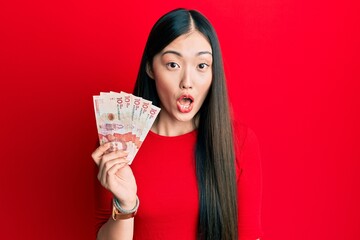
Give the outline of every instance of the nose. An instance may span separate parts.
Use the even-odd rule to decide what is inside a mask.
[[[183,89],[191,89],[193,84],[191,78],[191,71],[189,70],[185,70],[183,73],[182,78],[180,82],[180,88]]]

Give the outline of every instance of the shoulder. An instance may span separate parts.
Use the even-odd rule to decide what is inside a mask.
[[[233,128],[234,142],[236,154],[237,153],[245,150],[243,149],[249,147],[254,146],[258,146],[258,140],[257,136],[253,130],[247,125],[245,123],[234,121],[233,124]]]
[[[239,171],[244,168],[244,166],[259,159],[260,157],[259,143],[258,138],[255,132],[249,126],[244,123],[234,121],[233,126],[234,144],[236,161],[236,165]]]

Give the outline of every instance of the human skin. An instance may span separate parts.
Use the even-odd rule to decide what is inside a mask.
[[[161,110],[158,117],[158,120],[154,126],[153,130],[161,135],[176,136],[193,130],[197,126],[194,126],[194,117],[202,105],[208,93],[212,80],[212,50],[210,45],[206,38],[197,30],[193,30],[188,33],[180,36],[172,42],[154,57],[152,66],[147,71],[149,76],[154,79],[161,104]],[[186,100],[182,100],[183,97],[192,99],[192,101]]]
[[[201,33],[196,30],[192,30],[188,33],[180,36],[172,42],[154,57],[152,66],[148,66],[147,73],[155,82],[160,101],[161,110],[156,121],[150,130],[156,133],[165,136],[175,136],[187,133],[196,129],[196,124],[195,117],[206,97],[212,81],[212,50],[208,41]],[[121,150],[108,153],[107,151],[110,147],[110,143],[106,143],[95,150],[92,157],[99,167],[98,179],[105,188],[112,192],[119,201],[121,206],[125,209],[132,209],[136,203],[136,197],[137,187],[135,178],[126,158],[128,152]],[[99,240],[105,239],[109,240],[122,239],[133,239],[134,218],[114,221],[110,216],[109,219],[100,229],[98,235]]]

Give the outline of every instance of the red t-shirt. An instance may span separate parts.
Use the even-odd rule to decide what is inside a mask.
[[[187,240],[196,239],[199,210],[198,188],[195,167],[194,149],[197,135],[197,131],[174,137],[161,136],[150,131],[134,160],[131,167],[136,179],[138,190],[137,194],[140,200],[140,206],[134,220],[134,239],[144,240],[149,239],[168,239]],[[236,141],[236,157],[237,174],[239,239],[244,240],[254,240],[262,236],[260,220],[261,190],[261,172],[260,157],[257,139],[254,133],[244,126],[239,126],[236,131],[235,137]],[[97,182],[96,187],[97,202],[96,211],[97,230],[111,217],[112,195]]]

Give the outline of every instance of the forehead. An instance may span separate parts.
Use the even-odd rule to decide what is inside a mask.
[[[211,46],[208,40],[203,34],[196,30],[195,30],[188,33],[182,35],[177,38],[164,48],[162,52],[164,52],[168,50],[175,50],[181,52],[189,52],[196,53],[204,51],[213,52],[210,50],[212,50]]]

